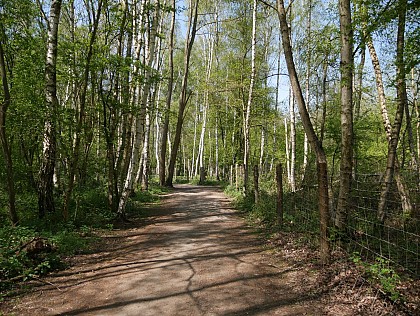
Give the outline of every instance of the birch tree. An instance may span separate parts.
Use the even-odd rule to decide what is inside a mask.
[[[248,188],[249,175],[250,159],[250,123],[251,107],[253,100],[254,87],[255,83],[256,69],[255,63],[256,39],[256,30],[257,8],[257,0],[253,1],[252,29],[251,52],[251,69],[249,89],[248,94],[248,98],[246,108],[244,112],[244,128],[244,159],[243,157],[244,165],[244,182],[243,184],[244,188],[244,192],[246,192]]]
[[[129,160],[129,168],[124,183],[124,185],[119,202],[117,213],[118,216],[123,219],[125,218],[125,208],[129,197],[133,190],[133,185],[135,181],[137,173],[141,164],[139,163],[141,151],[141,145],[143,140],[143,151],[148,151],[149,142],[148,137],[144,138],[151,130],[145,131],[145,120],[147,120],[146,124],[150,129],[150,115],[148,107],[148,101],[151,96],[151,80],[153,69],[152,65],[153,65],[156,55],[156,47],[157,31],[159,26],[160,16],[160,1],[156,0],[153,4],[154,10],[154,17],[149,16],[147,37],[146,68],[144,82],[140,102],[141,111],[135,116],[135,129],[133,132],[134,138],[134,142]],[[147,153],[143,157],[147,157],[148,153]],[[144,150],[144,146],[148,147]]]
[[[53,181],[56,158],[57,143],[56,142],[56,119],[59,103],[57,96],[57,78],[56,74],[57,62],[58,29],[60,17],[62,0],[52,0],[47,23],[47,51],[45,69],[45,90],[46,116],[44,124],[43,145],[41,163],[38,175],[38,200],[39,218],[45,217],[46,212],[54,212],[55,208],[53,192],[54,188]]]
[[[69,173],[69,179],[65,193],[63,211],[62,213],[65,220],[67,220],[69,215],[69,204],[74,185],[76,171],[77,173],[80,157],[80,149],[83,125],[85,122],[85,115],[87,98],[88,86],[90,82],[89,77],[90,69],[93,53],[93,47],[96,40],[96,36],[99,25],[99,21],[101,14],[103,1],[99,0],[95,15],[93,17],[93,25],[91,25],[89,44],[84,68],[82,89],[80,95],[80,102],[79,111],[76,120],[76,129],[74,135],[74,143],[70,160]]]
[[[383,80],[382,72],[379,60],[371,36],[367,34],[366,37],[366,44],[368,48],[374,70],[377,90],[378,98],[382,116],[382,120],[388,142],[392,141],[391,140],[391,136],[392,128],[390,121],[387,107],[386,102],[385,90]],[[398,157],[396,155],[395,160],[395,165],[394,174],[401,201],[402,208],[404,213],[410,214],[412,210],[412,205],[409,196],[408,190],[406,185],[400,173],[400,165]]]
[[[385,208],[389,191],[393,181],[395,169],[395,163],[397,155],[397,149],[405,107],[407,101],[406,82],[405,78],[406,74],[404,60],[404,50],[405,28],[407,4],[407,0],[398,0],[398,20],[396,48],[396,64],[397,72],[396,76],[397,94],[397,108],[394,121],[392,125],[390,140],[388,144],[387,165],[381,191],[377,214],[377,217],[380,223],[384,223],[387,214]]]

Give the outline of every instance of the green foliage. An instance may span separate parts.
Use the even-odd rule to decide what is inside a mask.
[[[82,227],[79,231],[72,225],[57,225],[57,232],[45,231],[40,231],[36,229],[22,226],[17,227],[5,226],[0,228],[0,275],[1,282],[0,291],[10,289],[16,281],[24,281],[47,273],[54,270],[61,269],[65,267],[62,257],[84,252],[88,249],[89,244],[95,239],[91,236],[87,238],[86,233],[92,229],[86,226]],[[42,240],[46,248],[34,253],[27,250],[29,245],[36,240]]]
[[[401,278],[396,272],[395,270],[390,267],[390,262],[382,257],[377,257],[375,261],[371,263],[363,261],[358,253],[353,253],[351,258],[355,264],[363,268],[364,272],[371,283],[375,285],[379,285],[384,292],[389,296],[391,300],[396,301],[401,299],[401,295],[397,288]]]

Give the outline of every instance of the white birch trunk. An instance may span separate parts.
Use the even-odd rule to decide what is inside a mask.
[[[196,176],[197,175],[195,167],[198,164],[195,164],[195,154],[197,138],[197,134],[198,116],[199,116],[198,111],[198,99],[197,97],[195,104],[195,110],[194,127],[194,131],[193,146],[192,150],[193,150],[192,154],[191,165],[191,169],[190,178],[192,178]]]
[[[288,129],[288,125],[287,118],[284,118],[285,136],[285,146],[286,160],[286,164],[287,176],[289,184],[290,184],[291,172],[290,150],[289,133]]]
[[[256,41],[256,28],[257,6],[257,0],[254,0],[253,3],[252,35],[251,52],[251,70],[249,90],[248,99],[245,113],[244,124],[244,141],[245,145],[244,152],[244,183],[243,188],[245,193],[247,191],[249,174],[249,168],[250,160],[249,162],[250,150],[250,121],[251,107],[253,100],[253,93],[255,81],[256,71],[255,61]]]
[[[289,182],[292,192],[296,191],[295,169],[296,161],[296,122],[295,107],[294,94],[291,87],[290,86],[289,99],[290,122],[290,167]]]
[[[307,60],[306,71],[305,98],[306,106],[308,113],[310,110],[309,100],[310,92],[310,81],[311,69],[310,71],[311,63],[311,31],[312,9],[312,1],[308,0],[308,9],[307,32]],[[307,135],[305,132],[304,137],[304,155],[303,159],[302,180],[305,174],[308,161],[309,144]]]
[[[382,118],[383,123],[388,142],[392,141],[391,140],[392,127],[390,121],[386,104],[386,99],[384,86],[382,76],[382,72],[379,60],[373,43],[370,37],[366,42],[369,52],[374,70],[375,74],[376,84],[379,102],[381,110]],[[400,166],[399,161],[397,155],[395,158],[395,166],[394,175],[400,197],[402,209],[405,214],[411,214],[413,207],[410,200],[408,190],[400,173]]]

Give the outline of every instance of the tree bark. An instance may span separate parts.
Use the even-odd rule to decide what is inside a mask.
[[[53,179],[56,160],[56,118],[59,102],[57,96],[57,83],[56,72],[57,56],[58,28],[61,10],[62,0],[54,0],[51,2],[50,13],[48,20],[47,49],[45,72],[45,87],[46,117],[44,124],[43,146],[41,163],[38,175],[38,207],[39,217],[43,218],[48,211],[50,213],[55,212],[55,208],[53,192]]]

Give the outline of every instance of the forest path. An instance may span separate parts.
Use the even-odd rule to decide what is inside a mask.
[[[315,297],[304,291],[306,280],[302,278],[302,273],[296,268],[275,260],[264,247],[260,240],[230,206],[229,200],[219,188],[201,186],[179,185],[164,197],[161,205],[150,209],[150,215],[140,227],[120,230],[107,237],[106,247],[97,253],[79,256],[77,263],[69,269],[55,274],[44,280],[50,284],[38,287],[30,294],[19,299],[13,311],[17,315],[227,315],[323,315],[322,307]]]

